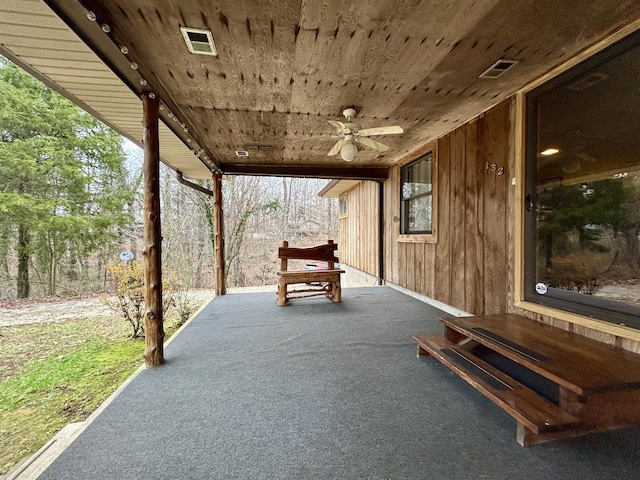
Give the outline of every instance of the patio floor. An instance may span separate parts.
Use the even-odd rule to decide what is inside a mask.
[[[636,478],[640,469],[640,427],[523,448],[515,440],[516,423],[508,415],[436,361],[417,359],[411,337],[416,333],[441,332],[440,311],[388,287],[345,288],[342,303],[336,305],[323,298],[299,301],[286,308],[276,306],[275,292],[231,294],[215,299],[166,347],[166,365],[139,373],[127,386],[39,478],[44,479],[205,479],[487,479]]]

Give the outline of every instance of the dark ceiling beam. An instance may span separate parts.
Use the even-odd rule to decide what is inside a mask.
[[[275,176],[286,177],[299,177],[333,179],[374,180],[379,181],[388,179],[388,167],[346,166],[312,166],[290,165],[271,165],[221,164],[220,169],[224,174],[237,175]]]

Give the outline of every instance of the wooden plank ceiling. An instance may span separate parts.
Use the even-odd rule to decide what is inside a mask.
[[[187,1],[169,0],[46,0],[53,9],[128,88],[106,92],[109,102],[104,103],[103,86],[115,78],[111,72],[90,63],[91,51],[83,46],[62,58],[30,60],[32,19],[22,17],[34,4],[34,0],[0,0],[0,13],[12,9],[13,20],[0,19],[0,42],[30,65],[58,78],[58,83],[100,113],[113,115],[132,106],[130,98],[151,91],[165,104],[163,121],[201,158],[188,154],[181,161],[194,165],[188,172],[192,178],[206,178],[212,169],[230,173],[296,174],[333,178],[371,178],[386,176],[386,169],[411,152],[499,102],[581,50],[640,17],[640,3],[636,0],[540,0],[533,2],[490,0],[379,1],[371,0],[260,0]],[[342,120],[341,111],[350,106],[357,108],[357,122],[364,128],[391,125],[402,126],[404,134],[374,137],[391,147],[384,155],[361,145],[354,161],[346,164],[339,156],[326,156],[336,140],[328,120]],[[191,55],[180,32],[182,26],[211,30],[218,52],[218,56]],[[495,81],[477,77],[499,58],[519,61],[511,70]],[[51,32],[51,45],[77,41],[72,33]],[[129,118],[139,127],[139,111],[127,110]],[[80,71],[94,79],[79,84]],[[10,25],[20,25],[20,33],[8,33]],[[248,157],[237,157],[235,150],[247,150]],[[67,72],[76,83],[64,84]],[[88,10],[94,13],[97,21],[87,19]],[[131,131],[133,127],[123,122],[122,130]],[[4,43],[7,37],[14,38],[10,47]]]

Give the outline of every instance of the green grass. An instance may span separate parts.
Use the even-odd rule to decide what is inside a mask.
[[[28,361],[0,384],[0,474],[4,473],[24,457],[35,452],[68,423],[83,421],[125,380],[143,363],[144,340],[131,340],[120,334],[116,341],[112,331],[108,335],[86,334],[86,320],[69,322],[57,326],[47,325],[23,327],[13,327],[11,334],[23,340],[24,330],[28,331],[27,337],[35,340],[35,346],[44,339],[60,347],[49,350],[48,355]],[[68,341],[76,338],[78,332],[83,332],[82,341]],[[174,329],[167,328],[167,339]],[[4,351],[12,349],[3,346]]]

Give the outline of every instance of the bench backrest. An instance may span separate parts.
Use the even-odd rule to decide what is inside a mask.
[[[298,248],[290,248],[287,241],[283,241],[282,245],[278,250],[278,256],[280,260],[280,271],[287,271],[287,264],[289,259],[309,260],[318,261],[327,261],[329,270],[335,268],[335,263],[340,262],[334,252],[339,246],[330,239],[327,244],[312,247]]]

